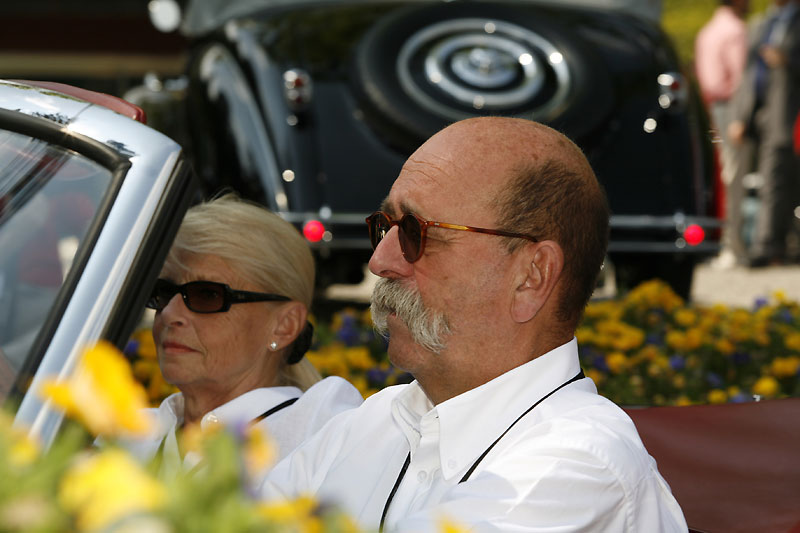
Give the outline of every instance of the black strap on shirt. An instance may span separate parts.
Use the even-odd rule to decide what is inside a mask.
[[[461,483],[466,481],[485,457],[498,442],[526,415],[542,402],[559,390],[574,382],[586,377],[582,369],[579,373],[569,380],[563,383],[535,402],[532,406],[525,411],[486,449],[469,469],[459,482]],[[396,481],[391,491],[384,507],[380,522],[379,531],[382,532],[390,504],[394,497],[405,475],[410,464],[411,456],[409,452]]]
[[[271,415],[295,403],[300,397],[296,397],[285,401],[271,408],[250,421],[251,425],[258,423]],[[162,439],[154,457],[159,465],[163,459],[164,448],[167,435],[165,435]]]
[[[259,422],[273,414],[295,403],[299,399],[298,397],[292,398],[281,403],[266,411],[251,421],[251,425],[252,424]]]
[[[466,481],[474,471],[479,464],[491,450],[511,429],[518,422],[538,405],[560,389],[576,381],[585,377],[584,372],[581,370],[578,374],[547,394],[536,402],[516,419],[483,453],[475,462],[458,483],[462,483]]]
[[[379,532],[383,531],[384,524],[386,516],[387,515],[389,506],[410,464],[411,456],[409,451],[407,456],[397,479],[390,493],[383,510],[380,522]]]

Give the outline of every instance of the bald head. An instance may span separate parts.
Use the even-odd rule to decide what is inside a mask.
[[[516,168],[533,166],[547,162],[556,162],[589,180],[594,180],[594,175],[583,153],[573,142],[552,128],[529,120],[504,117],[478,117],[457,122],[440,131],[423,144],[409,159],[405,166],[417,169],[420,162],[426,164],[439,163],[437,170],[447,169],[447,174],[459,181],[459,187],[470,187],[478,185],[482,198],[487,198],[489,190],[503,189]]]
[[[470,223],[534,236],[540,240],[552,240],[558,243],[564,252],[565,263],[558,318],[573,328],[579,321],[584,307],[594,288],[607,248],[609,213],[605,194],[582,151],[569,139],[552,128],[529,120],[503,117],[480,117],[457,122],[437,133],[414,153],[404,167],[404,172],[436,179],[438,190],[452,202],[474,207],[476,218],[470,218]],[[509,250],[524,244],[518,240],[509,240]],[[485,213],[479,221],[477,213]]]

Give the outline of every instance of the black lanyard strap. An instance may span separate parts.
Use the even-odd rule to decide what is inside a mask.
[[[515,420],[482,454],[475,462],[459,482],[461,483],[467,480],[479,464],[497,443],[526,415],[542,402],[555,393],[568,385],[585,377],[583,370],[569,380],[563,383],[538,400]],[[391,491],[384,507],[380,522],[379,531],[382,532],[389,507],[405,475],[410,464],[411,456],[409,452],[401,469],[397,479]]]
[[[482,454],[469,469],[459,482],[462,483],[466,481],[485,457],[491,450],[518,422],[538,405],[559,390],[576,381],[585,377],[584,372],[581,370],[577,375],[562,384],[537,401],[517,418]]]
[[[295,403],[300,398],[296,397],[285,401],[273,407],[251,420],[249,424],[253,425],[259,422],[273,414]],[[154,456],[155,457],[154,461],[157,461],[159,465],[163,461],[163,457],[165,442],[169,433],[163,437],[157,450]]]
[[[296,398],[292,398],[281,403],[266,411],[251,421],[251,425],[259,422],[273,414],[295,403],[299,399],[297,396]]]
[[[402,480],[403,479],[410,464],[411,456],[410,452],[409,452],[402,467],[398,477],[390,493],[383,510],[380,522],[379,532],[383,531],[384,524],[386,516],[387,515],[389,506],[394,497],[397,490]]]

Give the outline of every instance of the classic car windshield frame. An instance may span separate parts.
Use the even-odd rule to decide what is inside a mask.
[[[62,162],[71,160],[93,175],[86,178],[102,181],[101,187],[87,209],[85,221],[79,235],[72,235],[80,241],[71,258],[71,266],[64,270],[64,277],[56,287],[51,287],[52,294],[43,298],[42,305],[49,307],[37,320],[36,331],[26,332],[32,337],[24,343],[27,353],[15,355],[13,387],[7,383],[0,387],[0,399],[21,397],[40,364],[94,246],[98,236],[131,162],[109,146],[71,131],[68,127],[48,119],[0,109],[0,129],[4,132],[9,132],[9,138],[28,137],[33,144],[48,151],[48,157],[62,158]],[[28,201],[46,202],[43,195],[56,174],[47,177],[46,173],[28,179],[27,197],[17,204],[23,208],[22,203]],[[42,219],[52,216],[57,210],[48,205],[40,214]],[[73,203],[60,211],[75,215],[80,208]],[[0,232],[5,220],[13,221],[14,213],[8,210],[7,216],[0,215]],[[37,289],[29,292],[25,297],[41,296],[42,291]],[[0,197],[9,191],[0,190]]]

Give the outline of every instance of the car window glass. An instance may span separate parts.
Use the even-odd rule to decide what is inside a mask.
[[[0,130],[0,396],[4,397],[29,354],[29,350],[45,322],[71,267],[73,259],[79,251],[102,198],[111,183],[111,171],[75,152],[22,134]]]

